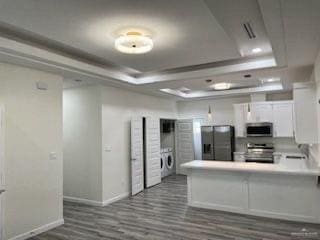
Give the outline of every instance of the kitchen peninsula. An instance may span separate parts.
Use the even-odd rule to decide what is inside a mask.
[[[189,206],[205,208],[266,217],[297,221],[320,223],[320,190],[319,181],[320,171],[318,168],[309,166],[303,164],[297,165],[286,164],[285,156],[278,164],[270,164],[239,162],[211,161],[196,160],[180,165],[187,170],[188,178],[188,202]]]

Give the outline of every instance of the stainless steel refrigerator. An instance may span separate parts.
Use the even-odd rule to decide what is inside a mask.
[[[235,142],[234,131],[234,127],[227,125],[222,125],[220,126],[202,126],[201,129],[202,153],[202,159],[205,160],[231,161],[233,161],[233,155]]]

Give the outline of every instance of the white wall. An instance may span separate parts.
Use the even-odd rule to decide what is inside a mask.
[[[61,222],[63,218],[62,212],[62,183],[63,179],[62,174],[62,78],[58,76],[26,68],[4,64],[0,64],[0,103],[5,105],[5,110],[5,186],[7,191],[4,195],[4,222],[5,240],[25,233],[48,224]],[[48,84],[48,90],[44,91],[35,89],[37,80]],[[57,152],[57,159],[53,160],[49,160],[49,152]]]
[[[103,168],[103,197],[104,201],[107,201],[129,193],[130,191],[130,171],[131,167],[130,158],[130,120],[132,115],[152,116],[162,118],[169,118],[173,119],[177,118],[176,109],[176,103],[173,101],[155,97],[140,94],[116,88],[108,87],[102,87],[102,140],[103,152],[102,150]],[[110,152],[104,151],[105,147],[110,147],[111,151]]]
[[[287,91],[289,92],[274,93],[268,94],[266,95],[267,101],[276,101],[289,100],[293,100],[293,92],[291,91]]]
[[[163,119],[160,123],[160,147],[163,148],[175,148],[175,129],[172,131],[168,133],[163,132]],[[172,119],[172,123],[174,124],[174,122]]]
[[[191,101],[181,101],[177,103],[178,109],[179,118],[185,119],[192,118],[203,118],[207,124],[208,117],[207,119],[208,113],[208,107],[211,106],[212,118],[212,124],[217,125],[221,124],[225,124],[234,125],[234,119],[233,104],[241,103],[250,102],[250,96],[242,96],[240,97],[232,97],[216,99],[205,100]]]
[[[205,124],[216,125],[234,125],[234,113],[233,104],[251,102],[250,95],[246,96],[232,97],[225,98],[205,100],[191,101],[182,101],[177,103],[178,109],[179,118],[203,118],[205,123]],[[251,141],[258,142],[271,142],[275,144],[276,151],[289,152],[300,152],[293,138],[266,139],[238,138],[236,140],[236,151],[244,151],[246,147],[246,143]],[[288,100],[292,98],[291,93],[280,93],[278,94],[268,94],[267,97],[268,100]],[[211,106],[212,118],[212,122],[208,122],[208,106]]]
[[[95,85],[96,86],[86,86],[64,90],[64,105],[63,103],[64,123],[64,196],[84,200],[90,200],[89,202],[95,204],[105,204],[126,195],[131,191],[130,186],[131,181],[130,176],[131,165],[130,158],[130,124],[131,116],[135,115],[148,116],[153,116],[161,118],[177,118],[176,103],[173,101],[141,94],[124,90],[118,88]]]
[[[67,89],[63,91],[63,130],[64,152],[64,197],[89,200],[102,203],[102,173],[101,150],[101,107],[100,90],[98,86],[85,86],[77,88]]]
[[[314,65],[314,75],[313,75],[311,80],[315,80],[317,88],[317,101],[319,101],[320,99],[320,51]],[[312,146],[311,145],[310,151],[311,155],[315,161],[319,166],[320,168],[320,143]],[[318,123],[318,127],[317,132],[318,130],[318,136],[320,136],[320,104],[318,103],[317,102],[317,107]]]

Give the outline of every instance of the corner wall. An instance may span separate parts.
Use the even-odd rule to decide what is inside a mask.
[[[176,102],[160,98],[137,93],[117,88],[97,85],[91,85],[68,89],[64,90],[63,118],[64,128],[64,196],[67,200],[83,202],[93,205],[105,205],[124,197],[130,193],[131,189],[131,168],[130,153],[131,149],[130,136],[130,125],[131,117],[135,115],[144,116],[152,116],[162,118],[177,118]]]
[[[135,115],[146,116],[152,116],[162,118],[166,118],[177,119],[177,111],[175,101],[165,99],[146,95],[111,87],[101,87],[102,95],[102,149],[103,177],[103,198],[105,204],[112,202],[129,194],[131,190],[130,179],[131,164],[130,159],[130,126],[131,116]]]
[[[317,92],[317,101],[319,101],[320,99],[320,51],[314,65],[314,70],[313,75],[311,80],[313,80],[316,82]],[[310,153],[314,160],[316,164],[320,167],[320,143],[316,144],[314,144],[310,149]],[[318,130],[318,135],[320,138],[320,105],[318,102],[317,104],[317,109],[318,123],[318,127],[317,132]]]
[[[3,194],[4,200],[4,228],[5,234],[4,239],[24,239],[30,236],[30,231],[36,230],[40,231],[63,223],[62,186],[63,177],[62,172],[62,77],[27,68],[0,63],[0,103],[5,105],[5,167],[4,171],[5,177],[5,187],[7,191]],[[39,81],[48,84],[48,90],[38,90],[35,85]],[[57,158],[50,160],[48,155],[52,152],[57,153]]]
[[[179,115],[179,118],[183,119],[196,118],[200,118],[204,119],[204,124],[211,124],[216,125],[225,124],[234,125],[234,113],[233,104],[244,103],[251,101],[250,96],[240,96],[238,97],[233,97],[213,99],[205,100],[185,101],[181,101],[177,103]],[[212,117],[212,123],[208,123],[207,119],[208,113],[208,109],[209,105],[211,107]]]
[[[63,90],[63,131],[64,153],[64,197],[69,200],[86,202],[95,205],[102,205],[102,173],[101,150],[101,107],[100,90],[98,86],[84,86],[82,87],[67,89]]]

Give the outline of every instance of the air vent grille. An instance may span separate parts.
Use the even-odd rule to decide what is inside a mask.
[[[251,25],[250,22],[247,22],[243,24],[243,26],[249,38],[249,39],[253,39],[256,38],[256,34],[255,34]]]

